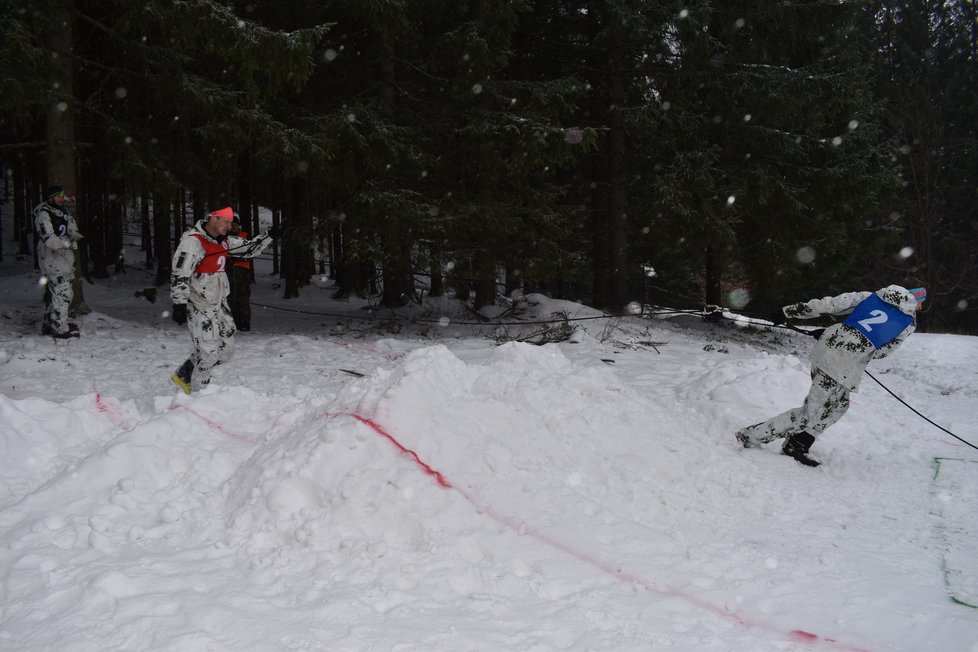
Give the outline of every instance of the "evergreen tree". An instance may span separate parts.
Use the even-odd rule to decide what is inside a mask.
[[[928,310],[921,318],[928,327],[974,330],[978,323],[974,302],[978,294],[978,231],[975,225],[978,209],[978,141],[975,118],[978,113],[978,16],[974,2],[950,3],[928,0],[910,0],[874,4],[866,10],[880,36],[875,49],[880,92],[886,101],[886,132],[896,142],[903,183],[899,194],[879,219],[893,221],[903,226],[901,245],[879,260],[879,270],[898,278],[905,273],[920,277],[929,285]]]
[[[237,162],[243,153],[274,166],[287,157],[290,164],[325,156],[322,142],[283,121],[290,117],[280,99],[296,91],[312,72],[312,52],[328,26],[316,25],[287,33],[269,29],[236,13],[232,6],[218,2],[173,3],[161,0],[142,3],[77,1],[75,15],[81,37],[74,57],[78,91],[74,101],[84,142],[90,145],[81,151],[86,178],[96,186],[84,194],[94,212],[89,224],[99,244],[122,241],[114,219],[128,195],[182,197],[184,187],[201,187],[213,200],[232,201]],[[169,260],[160,249],[157,283],[167,281]],[[154,232],[169,231],[168,209],[153,212],[168,221]]]
[[[975,209],[976,16],[974,4],[913,0],[871,3],[611,0],[471,1],[303,0],[287,3],[220,1],[37,0],[29,5],[0,0],[0,160],[13,172],[21,214],[45,181],[45,160],[59,161],[57,176],[78,166],[79,221],[91,239],[95,275],[104,276],[122,242],[122,213],[131,205],[145,212],[148,261],[159,261],[158,282],[167,282],[170,245],[188,221],[187,188],[200,218],[208,199],[237,200],[247,226],[256,231],[254,206],[267,206],[291,223],[282,265],[287,296],[294,296],[313,274],[312,243],[328,243],[338,294],[382,292],[381,303],[394,307],[417,296],[415,271],[430,272],[432,293],[443,292],[442,278],[479,308],[519,288],[584,299],[616,311],[639,296],[640,262],[655,266],[670,301],[698,299],[765,310],[785,297],[873,284],[882,276],[915,272],[932,286],[931,305],[954,326],[974,325]],[[50,28],[71,23],[73,48],[52,67]]]
[[[863,228],[883,195],[893,184],[893,173],[878,139],[878,126],[860,34],[855,30],[858,9],[847,4],[769,2],[700,3],[680,13],[676,22],[674,68],[658,78],[655,90],[665,127],[656,131],[659,175],[653,189],[659,201],[652,227],[670,235],[661,244],[678,247],[687,260],[699,262],[708,303],[727,304],[728,290],[749,287],[760,306],[783,302],[783,296],[806,292],[826,279],[863,266],[878,234]],[[652,255],[668,252],[653,246]],[[744,294],[736,307],[745,306]]]

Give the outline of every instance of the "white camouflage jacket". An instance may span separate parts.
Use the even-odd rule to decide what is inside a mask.
[[[875,348],[868,338],[854,327],[841,323],[833,324],[827,328],[811,352],[810,359],[813,368],[818,368],[851,391],[857,391],[864,369],[872,359],[883,358],[899,346],[916,328],[915,314],[917,301],[908,290],[898,285],[891,285],[875,292],[878,297],[914,319],[897,337],[879,349]],[[825,315],[846,316],[853,312],[857,305],[869,296],[871,292],[852,292],[782,307],[783,313],[788,319],[809,319]]]
[[[83,238],[77,227],[74,218],[65,210],[47,202],[43,202],[34,209],[34,220],[35,230],[38,236],[39,247],[44,248],[51,252],[65,253],[77,249],[77,242]]]
[[[195,235],[200,235],[214,243],[220,242],[208,234],[204,228],[205,221],[201,220],[197,222],[193,228],[184,233],[174,254],[172,261],[170,293],[173,304],[189,304],[201,312],[212,311],[225,304],[229,291],[229,282],[226,273],[222,270],[216,273],[200,273],[195,271],[205,256],[204,246]],[[228,235],[225,240],[229,254],[237,258],[252,258],[258,255],[273,241],[267,233],[250,240]],[[225,257],[225,263],[229,262],[229,257]]]

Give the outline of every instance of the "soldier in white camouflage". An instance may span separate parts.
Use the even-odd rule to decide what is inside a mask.
[[[808,466],[818,466],[819,462],[807,454],[816,438],[843,416],[848,409],[850,392],[857,391],[863,371],[871,360],[886,357],[916,330],[916,312],[926,297],[926,290],[920,286],[909,289],[899,285],[891,285],[875,292],[855,292],[789,305],[778,309],[771,320],[777,325],[789,319],[811,319],[827,315],[847,317],[844,322],[833,324],[824,330],[810,355],[812,386],[802,406],[788,410],[766,421],[744,428],[736,433],[736,438],[746,448],[759,446],[779,438],[785,438],[781,452]]]
[[[250,240],[228,235],[234,214],[231,207],[227,206],[211,212],[183,235],[173,258],[170,292],[173,305],[172,318],[179,324],[188,324],[194,348],[189,357],[170,379],[188,394],[208,384],[214,367],[229,360],[233,352],[235,325],[227,302],[229,286],[225,269],[231,255],[237,258],[251,258],[261,253],[281,231],[281,227]]]
[[[67,196],[62,186],[51,186],[45,192],[45,200],[34,209],[34,226],[38,238],[37,251],[39,266],[45,280],[47,291],[47,305],[41,333],[63,339],[78,336],[77,328],[68,322],[68,312],[73,296],[73,284],[75,273],[75,259],[78,246],[85,242],[72,216],[64,207]]]

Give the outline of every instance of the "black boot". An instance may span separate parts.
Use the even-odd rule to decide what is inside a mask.
[[[191,394],[191,382],[194,365],[192,361],[188,358],[171,378],[171,381],[177,385],[187,394]]]
[[[816,467],[821,463],[808,455],[809,450],[815,439],[814,436],[806,432],[802,432],[787,437],[782,449],[782,453],[794,459],[805,466]]]

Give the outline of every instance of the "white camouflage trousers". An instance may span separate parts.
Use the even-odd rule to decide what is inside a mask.
[[[817,368],[812,368],[812,386],[801,407],[788,410],[766,421],[744,428],[741,432],[747,435],[751,441],[760,444],[767,443],[777,438],[787,437],[802,432],[807,432],[816,438],[843,416],[848,409],[850,404],[848,389]]]
[[[198,310],[193,303],[188,303],[188,324],[193,344],[193,350],[189,359],[193,362],[192,388],[195,392],[210,382],[212,371],[218,365],[229,360],[233,354],[235,328],[232,316],[223,301],[216,309]]]
[[[41,273],[47,278],[47,287],[49,294],[49,303],[47,304],[44,322],[56,334],[68,333],[68,312],[73,296],[73,287],[75,255],[73,250],[61,250],[55,251],[45,248],[38,248],[38,260]]]

